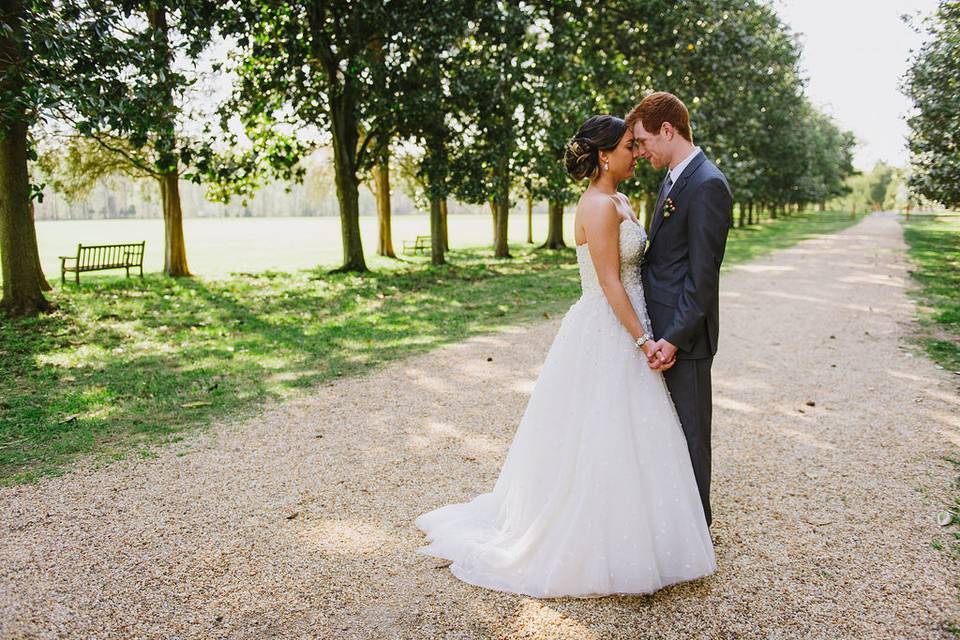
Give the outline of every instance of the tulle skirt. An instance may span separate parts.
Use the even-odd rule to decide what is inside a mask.
[[[538,597],[593,597],[616,593],[650,593],[668,585],[705,576],[716,570],[715,556],[681,427],[661,374],[651,370],[601,292],[583,296],[569,310],[550,349],[493,491],[466,503],[443,506],[415,519],[430,543],[419,551],[452,561],[450,571],[461,580],[482,587]]]

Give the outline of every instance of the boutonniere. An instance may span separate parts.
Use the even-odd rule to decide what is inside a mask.
[[[670,197],[667,197],[664,202],[662,210],[663,212],[663,217],[666,218],[670,217],[670,215],[676,211],[676,206]]]

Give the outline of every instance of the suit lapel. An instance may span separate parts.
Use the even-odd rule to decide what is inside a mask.
[[[678,178],[676,183],[672,187],[667,197],[675,203],[680,194],[686,186],[689,179],[706,159],[705,154],[701,150],[690,162]],[[661,212],[666,201],[666,197],[663,204],[656,209],[649,233],[649,242],[652,244],[654,237],[665,219]]]

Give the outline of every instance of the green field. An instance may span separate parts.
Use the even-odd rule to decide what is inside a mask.
[[[0,483],[24,482],[63,471],[78,455],[91,454],[93,464],[135,453],[149,457],[152,445],[179,439],[191,429],[203,428],[214,419],[234,419],[258,409],[265,400],[289,397],[321,382],[343,376],[360,375],[381,364],[505,325],[557,316],[579,295],[574,251],[535,251],[521,244],[512,245],[513,260],[495,260],[488,248],[460,248],[449,254],[451,265],[434,269],[423,258],[372,262],[377,270],[365,276],[326,273],[338,261],[338,238],[329,226],[320,245],[307,230],[315,229],[318,219],[228,220],[193,221],[186,227],[192,266],[202,277],[174,280],[150,272],[144,280],[119,276],[85,277],[81,286],[56,287],[51,297],[62,306],[56,314],[0,323]],[[817,234],[833,232],[854,223],[848,214],[808,214],[731,232],[725,263],[727,267]],[[54,245],[78,241],[71,233],[52,234],[51,227],[101,240],[131,240],[126,231],[148,228],[154,221],[39,224],[45,262],[58,253]],[[490,238],[490,220],[479,217],[451,222],[452,245]],[[416,220],[405,221],[396,238],[417,235]],[[329,259],[320,260],[313,255],[325,246]],[[317,261],[323,268],[294,269]]]
[[[289,271],[320,266],[335,267],[342,259],[339,217],[298,218],[279,217],[275,218],[188,218],[184,222],[188,261],[193,274],[208,277],[222,277],[232,272]],[[37,222],[38,245],[44,270],[51,282],[60,275],[59,255],[75,255],[77,243],[92,244],[146,241],[145,271],[158,273],[163,267],[163,221],[158,219],[134,220],[44,221]],[[451,248],[470,248],[488,243],[492,237],[492,217],[485,215],[451,215],[448,220]],[[393,217],[392,228],[395,247],[399,253],[403,240],[412,240],[418,235],[429,235],[429,219],[424,215]],[[374,217],[362,217],[360,226],[367,260],[373,268],[389,268],[398,266],[395,261],[380,259],[376,254],[377,223]],[[514,213],[510,220],[510,243],[525,243],[527,230],[526,216]],[[547,216],[534,214],[534,240],[542,243],[546,236]],[[572,234],[567,233],[567,242],[573,242]]]

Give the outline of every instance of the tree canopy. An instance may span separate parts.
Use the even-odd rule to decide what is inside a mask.
[[[908,143],[911,154],[912,171],[909,180],[911,188],[922,196],[952,208],[960,205],[960,0],[941,0],[936,12],[926,25],[929,38],[917,54],[905,78],[904,91],[913,103],[915,113],[908,120],[911,132]]]
[[[0,42],[0,138],[6,141],[0,167],[7,171],[0,216],[5,295],[24,286],[35,303],[41,283],[30,206],[29,162],[36,133],[67,124],[73,141],[43,166],[74,172],[74,181],[55,176],[54,185],[76,190],[84,178],[118,170],[159,179],[168,231],[168,274],[187,275],[177,180],[182,177],[209,184],[211,199],[251,194],[269,179],[302,180],[305,159],[317,146],[330,148],[340,212],[344,271],[366,271],[359,225],[359,186],[388,161],[391,145],[404,150],[405,173],[416,177],[430,206],[434,264],[444,262],[447,197],[491,206],[494,254],[508,258],[507,225],[512,193],[550,203],[549,248],[562,246],[562,209],[580,190],[562,170],[563,146],[584,119],[596,113],[624,114],[649,91],[668,90],[682,98],[690,109],[695,139],[727,174],[740,205],[771,210],[833,199],[844,194],[855,140],[805,98],[798,38],[763,0],[601,0],[536,0],[465,3],[452,0],[352,0],[348,2],[163,0],[45,0],[30,3],[2,0]],[[937,79],[956,77],[957,1],[942,1],[932,41],[918,57],[908,83],[920,109],[914,124],[915,184],[946,202],[955,202],[956,140],[934,133],[958,130],[956,91]],[[188,128],[197,61],[206,54],[233,82],[232,94],[211,107],[220,117]],[[625,189],[636,201],[650,203],[661,177],[644,165]]]

